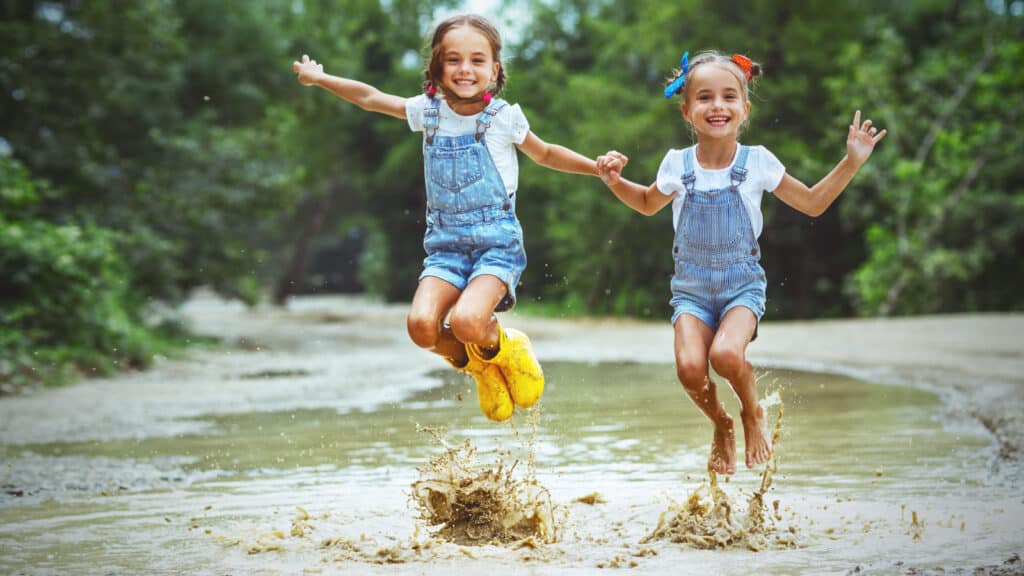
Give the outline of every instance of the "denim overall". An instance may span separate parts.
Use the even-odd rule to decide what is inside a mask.
[[[759,263],[760,250],[738,188],[746,178],[746,164],[749,148],[740,144],[730,175],[731,187],[714,190],[695,190],[695,148],[690,148],[684,155],[684,172],[682,179],[686,192],[676,229],[673,247],[674,273],[671,282],[673,314],[673,326],[682,313],[693,315],[716,331],[726,312],[739,305],[751,310],[759,321],[764,314],[766,282],[765,273]]]
[[[424,112],[424,170],[427,199],[424,270],[419,277],[432,276],[443,279],[462,291],[474,277],[485,274],[496,276],[507,285],[508,292],[495,309],[502,312],[515,304],[515,288],[526,265],[522,228],[515,214],[514,197],[509,196],[485,143],[486,133],[494,117],[508,103],[495,98],[478,117],[475,132],[453,137],[437,135],[440,102],[435,98]]]

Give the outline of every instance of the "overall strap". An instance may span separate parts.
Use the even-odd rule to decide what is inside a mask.
[[[684,153],[684,172],[681,179],[687,192],[693,192],[695,180],[696,179],[694,169],[695,147],[689,147]]]
[[[475,136],[476,140],[480,141],[489,127],[493,119],[500,110],[507,105],[506,101],[499,99],[494,99],[481,113],[478,117]]]
[[[737,189],[741,183],[745,181],[747,173],[746,164],[749,151],[749,147],[739,144],[737,145],[739,147],[736,160],[731,171],[732,186]]]
[[[438,128],[439,122],[439,112],[440,102],[437,98],[429,99],[431,105],[423,109],[423,125],[427,144],[432,144]]]

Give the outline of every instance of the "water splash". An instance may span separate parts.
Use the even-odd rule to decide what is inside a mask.
[[[782,527],[778,501],[773,501],[771,511],[765,506],[764,497],[771,486],[777,467],[777,454],[781,435],[784,407],[778,390],[761,402],[764,407],[779,406],[772,438],[772,455],[762,474],[760,485],[747,502],[745,516],[738,519],[737,506],[718,484],[716,474],[709,470],[709,482],[700,484],[683,505],[675,502],[660,516],[657,528],[640,543],[662,539],[703,549],[746,548],[757,552],[771,547],[784,548],[796,546],[796,525]]]
[[[475,446],[467,438],[462,445],[454,446],[446,441],[444,428],[421,428],[428,433],[444,450],[419,469],[420,479],[412,484],[411,499],[419,511],[421,519],[431,526],[438,527],[435,534],[446,541],[464,545],[509,544],[534,546],[537,542],[552,543],[557,540],[556,511],[549,492],[536,481],[531,440],[527,461],[528,471],[522,479],[515,476],[518,459],[511,466],[505,465],[509,452],[499,451],[492,466],[478,464]]]

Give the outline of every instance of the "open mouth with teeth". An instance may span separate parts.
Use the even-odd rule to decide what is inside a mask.
[[[727,116],[713,116],[706,119],[707,123],[713,127],[722,127],[726,126],[730,122],[731,118]]]

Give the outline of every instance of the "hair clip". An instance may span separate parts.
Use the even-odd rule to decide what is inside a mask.
[[[731,60],[740,67],[743,71],[747,80],[750,80],[752,75],[752,67],[753,63],[750,58],[740,54],[732,54]]]
[[[434,85],[431,83],[429,84],[428,84],[426,92],[427,92],[428,97],[433,98],[436,96],[437,90]]]
[[[664,94],[666,99],[669,99],[680,92],[684,86],[689,66],[688,59],[688,50],[682,56],[680,62],[680,74],[669,85],[665,87]]]
[[[486,105],[490,104],[491,100],[492,100],[493,96],[490,92],[485,92],[482,97],[482,102]]]

